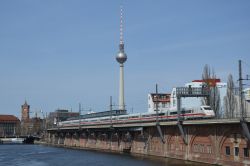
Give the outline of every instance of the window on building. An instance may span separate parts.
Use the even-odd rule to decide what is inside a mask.
[[[235,156],[239,156],[239,147],[236,147],[234,148]]]
[[[244,157],[249,157],[249,149],[247,148],[242,149],[244,150]]]
[[[212,149],[211,145],[207,145],[207,153],[210,154],[212,153]]]
[[[204,144],[201,144],[201,153],[202,153],[206,152],[204,150]]]
[[[194,144],[193,149],[194,152],[197,152],[197,144]]]
[[[226,155],[230,155],[230,147],[228,146],[226,146],[226,152],[225,150],[226,154]]]

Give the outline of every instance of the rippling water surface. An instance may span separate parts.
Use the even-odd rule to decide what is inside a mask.
[[[190,166],[197,165],[203,166],[202,164],[192,163],[179,160],[162,158],[134,156],[123,154],[109,153],[92,151],[61,148],[50,147],[39,145],[23,145],[0,145],[0,166],[177,166],[188,165]]]

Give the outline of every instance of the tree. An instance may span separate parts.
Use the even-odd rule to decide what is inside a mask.
[[[203,69],[202,78],[204,82],[206,88],[210,89],[208,80],[210,79],[211,75],[210,68],[208,64],[206,64]],[[210,105],[210,103],[209,98],[205,98],[207,99],[203,100],[203,105]]]
[[[220,108],[221,103],[220,98],[220,94],[219,90],[217,86],[213,86],[215,87],[211,87],[210,91],[210,95],[211,107],[215,112],[215,116],[218,117],[220,116],[220,112],[221,106]]]
[[[236,117],[236,112],[238,103],[237,102],[236,96],[234,94],[235,84],[234,86],[233,76],[230,74],[229,73],[227,84],[227,92],[225,97],[224,98],[225,115],[228,118],[232,118]]]
[[[207,105],[210,105],[213,110],[214,110],[216,118],[217,117],[219,117],[220,109],[220,94],[218,89],[216,85],[216,76],[214,71],[213,69],[211,73],[211,71],[210,66],[206,64],[204,67],[203,71],[202,78],[207,89],[208,87],[209,91],[209,95],[210,94],[208,99],[203,102]]]

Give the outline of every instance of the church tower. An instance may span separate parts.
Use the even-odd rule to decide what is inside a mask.
[[[27,104],[27,101],[25,101],[25,103],[21,106],[22,108],[22,114],[21,121],[25,121],[29,120],[29,117],[30,105]]]

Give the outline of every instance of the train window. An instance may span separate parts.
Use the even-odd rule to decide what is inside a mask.
[[[170,112],[170,115],[174,115],[178,113],[176,112]]]
[[[122,118],[118,118],[121,119],[127,119],[127,117],[120,117]]]
[[[211,107],[203,107],[205,111],[206,110],[211,110]]]

